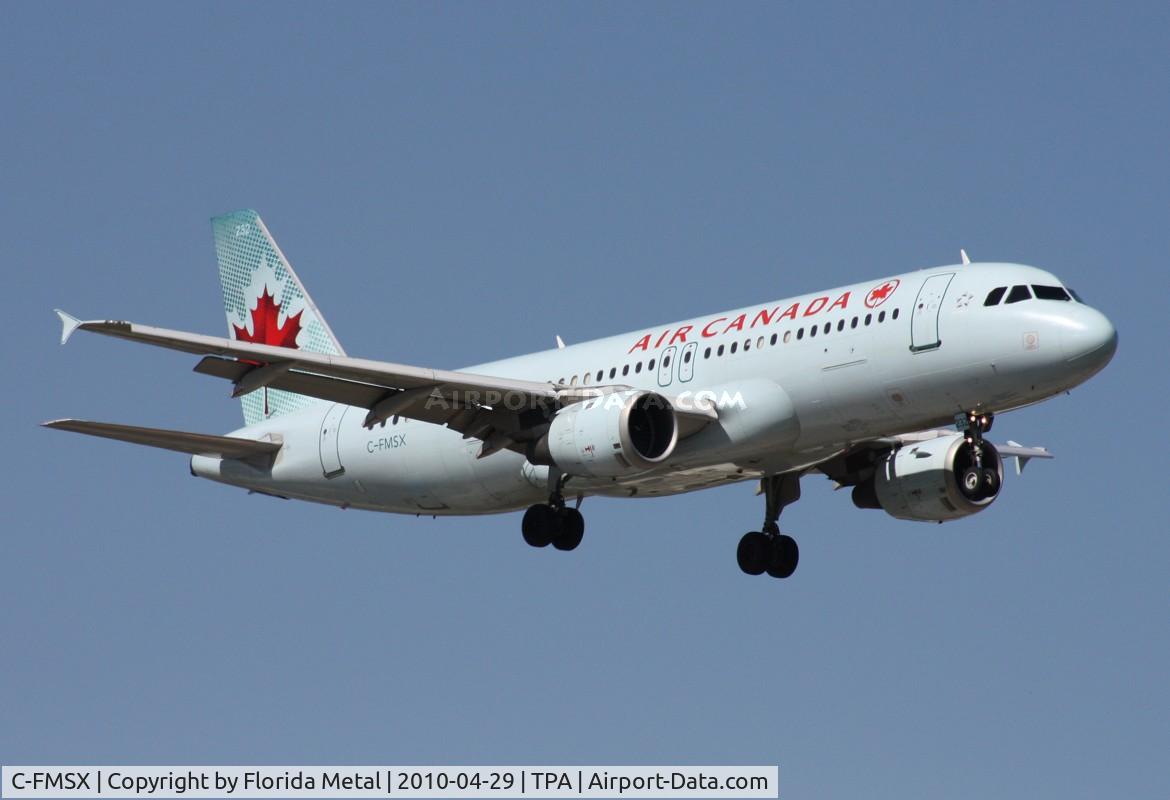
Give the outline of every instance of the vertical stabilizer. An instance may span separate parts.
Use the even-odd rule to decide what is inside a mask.
[[[335,355],[346,354],[257,213],[249,208],[212,218],[212,223],[229,335],[233,339],[300,349],[311,352]],[[306,407],[319,401],[305,396],[264,387],[241,397],[246,424],[250,424]]]

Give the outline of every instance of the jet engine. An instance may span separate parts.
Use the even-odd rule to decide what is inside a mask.
[[[860,507],[879,507],[898,519],[941,522],[961,518],[983,510],[997,498],[1003,479],[1003,464],[999,454],[989,442],[981,442],[982,464],[976,465],[975,447],[964,435],[956,434],[900,447],[885,455],[876,465],[876,472],[872,481],[861,484],[854,490],[854,502]]]
[[[532,463],[554,466],[567,474],[589,477],[615,477],[649,470],[669,457],[677,444],[678,432],[674,410],[665,397],[638,389],[604,395],[567,406],[553,417],[548,433],[530,447],[528,457]]]

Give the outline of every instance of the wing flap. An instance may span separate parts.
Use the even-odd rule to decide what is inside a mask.
[[[246,460],[251,459],[272,460],[281,447],[281,443],[171,430],[71,419],[62,419],[42,423],[44,427],[73,432],[196,455]]]

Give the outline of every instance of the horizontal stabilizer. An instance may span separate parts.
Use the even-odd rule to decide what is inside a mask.
[[[1025,447],[1016,442],[1008,440],[1006,445],[998,445],[997,449],[1001,456],[1005,456],[1013,459],[1015,463],[1016,473],[1021,475],[1029,460],[1034,458],[1049,459],[1055,458],[1048,450],[1042,447]]]
[[[81,325],[82,321],[75,317],[60,309],[53,309],[62,323],[61,344],[65,345],[72,334]]]
[[[69,431],[196,455],[245,460],[252,459],[271,461],[281,446],[279,443],[231,437],[71,419],[63,419],[43,423],[44,427]]]

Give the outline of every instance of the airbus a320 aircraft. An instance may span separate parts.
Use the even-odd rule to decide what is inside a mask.
[[[61,311],[63,344],[76,329],[201,355],[195,371],[230,381],[243,405],[245,427],[221,436],[68,419],[44,423],[50,427],[190,453],[192,474],[259,493],[362,509],[417,515],[475,515],[521,510],[523,539],[531,546],[573,550],[584,536],[581,500],[591,495],[638,498],[689,492],[737,481],[758,480],[765,502],[763,525],[738,540],[737,564],[747,574],[788,578],[798,565],[798,545],[777,527],[782,508],[800,498],[799,478],[815,471],[852,490],[853,503],[903,519],[943,523],[987,509],[1001,491],[1004,456],[1014,459],[1018,473],[1031,458],[1050,458],[1048,450],[985,440],[995,414],[1024,407],[1075,387],[1105,367],[1118,346],[1114,326],[1047,271],[1013,263],[969,263],[913,272],[654,327],[558,348],[452,371],[348,357],[256,212],[243,210],[212,219],[229,336],[221,338],[116,321],[81,321]]]

